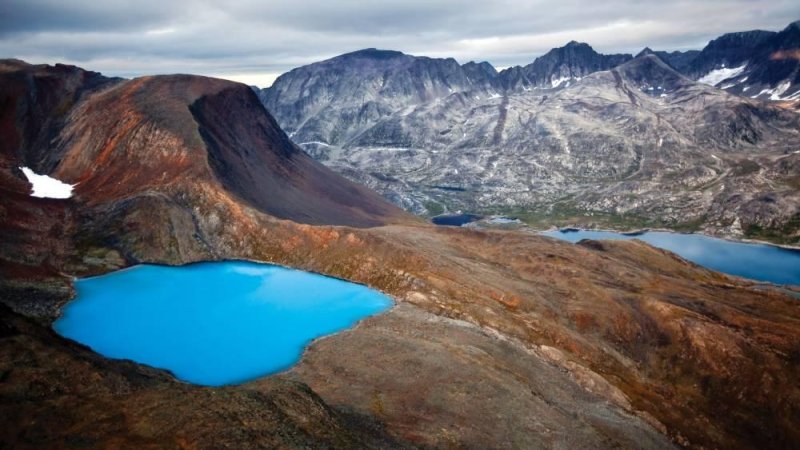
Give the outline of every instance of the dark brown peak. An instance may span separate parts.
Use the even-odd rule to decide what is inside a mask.
[[[14,71],[22,69],[32,65],[20,59],[8,58],[10,59],[0,59],[0,72]]]
[[[342,225],[361,227],[375,226],[409,219],[407,214],[368,189],[343,178],[309,157],[292,143],[273,118],[263,107],[254,93],[244,85],[235,84],[228,88],[202,96],[190,106],[195,125],[208,151],[208,161],[216,177],[226,189],[261,211],[276,217],[304,223]]]

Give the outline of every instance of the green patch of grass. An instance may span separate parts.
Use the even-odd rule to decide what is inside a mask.
[[[424,205],[428,212],[428,216],[430,217],[439,215],[445,212],[445,209],[443,205],[437,202],[429,201],[424,204]]]
[[[743,159],[736,162],[736,163],[733,167],[733,172],[732,172],[734,176],[742,176],[752,174],[757,172],[760,170],[760,166],[756,162],[747,159]]]
[[[800,214],[796,214],[780,228],[764,228],[758,225],[754,224],[747,225],[744,230],[744,233],[747,238],[767,241],[779,244],[796,244],[800,243]]]

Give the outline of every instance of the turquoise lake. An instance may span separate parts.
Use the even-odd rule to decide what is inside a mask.
[[[57,333],[91,347],[94,351],[111,358],[126,359],[169,370],[179,379],[196,384],[214,386],[237,384],[287,369],[297,362],[311,340],[351,327],[361,319],[387,310],[394,303],[388,296],[364,286],[315,274],[271,265],[246,262],[209,262],[177,267],[141,265],[109,274],[75,281],[77,297],[65,306],[62,316],[53,326]]]
[[[639,239],[657,247],[674,252],[684,258],[700,265],[717,271],[755,280],[781,284],[800,285],[800,251],[762,244],[733,242],[697,234],[685,234],[665,232],[649,232],[634,235],[605,231],[577,230],[556,230],[541,233],[548,236],[573,242],[577,242],[583,239]]]

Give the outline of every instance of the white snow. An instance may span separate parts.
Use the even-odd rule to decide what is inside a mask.
[[[493,92],[492,92],[489,98],[492,99],[500,98],[503,96],[497,93]]]
[[[555,78],[551,79],[551,84],[552,88],[556,88],[558,87],[563,83],[570,80],[572,78],[570,77],[562,77],[560,78]]]
[[[773,89],[765,89],[761,90],[758,94],[751,96],[751,98],[756,98],[766,94],[769,95],[769,99],[774,101],[779,100],[790,100],[795,98],[795,94],[788,96],[784,99],[782,96],[791,86],[791,81],[785,81]]]
[[[770,100],[782,100],[781,96],[788,90],[791,85],[791,81],[785,81],[778,86],[774,89],[770,96]]]
[[[746,63],[741,66],[736,68],[724,68],[716,69],[711,71],[707,74],[699,79],[698,78],[698,82],[708,84],[714,86],[723,81],[730,78],[735,77],[742,73],[746,67]]]
[[[30,194],[35,197],[63,199],[71,197],[74,185],[67,184],[46,175],[40,175],[35,173],[27,167],[20,167],[20,168],[28,180],[33,186],[33,192]]]
[[[330,144],[324,142],[318,141],[311,141],[307,142],[299,143],[297,145],[301,146],[304,145],[317,145],[330,146]]]

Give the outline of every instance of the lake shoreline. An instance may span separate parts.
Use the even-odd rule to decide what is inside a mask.
[[[530,230],[538,233],[556,230],[571,229],[593,231],[604,231],[630,235],[642,234],[650,231],[680,234],[692,234],[701,235],[733,242],[753,244],[760,244],[772,246],[784,249],[800,251],[800,241],[796,244],[782,244],[763,240],[732,236],[727,234],[707,233],[701,230],[695,231],[683,231],[671,228],[657,227],[635,228],[590,228],[573,224],[559,225],[552,225],[546,228],[533,226],[521,220],[522,225],[519,230]],[[489,220],[501,218],[515,219],[515,215],[493,214],[485,214],[465,212],[447,212],[435,216],[427,217],[428,221],[437,226],[461,226],[468,227],[472,224],[480,224],[487,228],[495,228],[502,229],[502,227],[493,227]],[[474,218],[466,221],[459,225],[446,223],[436,223],[433,219],[454,218],[458,217]]]
[[[570,230],[608,232],[617,233],[633,237],[650,232],[660,232],[684,235],[698,235],[716,239],[737,243],[764,245],[792,251],[800,251],[800,245],[780,244],[760,240],[734,237],[733,236],[709,234],[698,231],[682,231],[666,228],[654,228],[632,229],[625,230],[619,229],[597,228],[585,228],[569,226],[559,227],[553,226],[546,229],[540,229],[528,227],[532,231],[538,234],[545,232]]]
[[[398,303],[394,298],[367,286],[306,271],[250,261],[214,261],[175,266],[152,264],[139,264],[123,270],[76,281],[76,295],[63,309],[63,315],[49,327],[59,335],[88,347],[94,352],[110,359],[128,360],[168,372],[176,379],[191,384],[214,387],[237,385],[290,370],[301,359],[306,347],[316,339],[348,330],[363,319],[388,311]],[[115,320],[94,320],[98,317],[109,317]],[[183,317],[189,318],[190,326],[184,325]],[[235,362],[228,356],[235,352]]]
[[[536,234],[576,244],[585,239],[596,240],[639,240],[654,247],[669,251],[686,260],[715,271],[761,283],[769,283],[781,286],[800,286],[800,249],[784,248],[756,243],[728,240],[699,233],[678,233],[668,230],[638,230],[627,233],[610,230],[581,229],[570,227],[564,228],[552,228],[546,231],[535,232]]]

